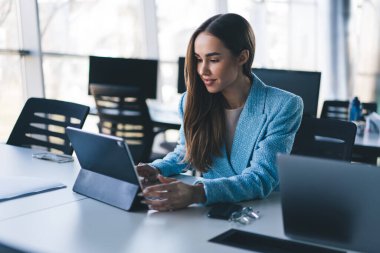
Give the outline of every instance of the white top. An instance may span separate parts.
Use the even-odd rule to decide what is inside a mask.
[[[235,109],[225,109],[226,129],[226,146],[227,152],[229,155],[232,147],[232,146],[234,135],[236,127],[238,121],[243,108],[243,106]]]

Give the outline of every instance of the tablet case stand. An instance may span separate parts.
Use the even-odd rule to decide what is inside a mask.
[[[138,197],[137,195],[140,189],[139,185],[137,185],[108,176],[84,169],[82,168],[80,171],[78,176],[73,187],[73,191],[86,196],[100,201],[119,208],[128,211],[136,211],[144,209],[147,209],[147,206],[142,204],[141,203],[142,198]]]

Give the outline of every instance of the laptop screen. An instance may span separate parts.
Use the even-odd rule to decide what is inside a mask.
[[[280,179],[280,187],[283,217],[285,234],[294,238],[318,243],[346,249],[377,253],[380,248],[380,242],[378,238],[380,234],[380,171],[378,167],[361,164],[351,164],[346,162],[300,156],[278,155],[278,168]]]

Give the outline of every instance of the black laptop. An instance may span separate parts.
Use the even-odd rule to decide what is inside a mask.
[[[351,250],[369,252],[380,252],[380,168],[375,166],[316,158],[288,155],[278,155],[278,168],[280,179],[280,187],[285,235],[295,239]]]
[[[90,133],[76,128],[66,127],[68,136],[76,153],[81,169],[73,187],[73,191],[128,211],[146,209],[146,206],[140,203],[141,199],[137,195],[143,187],[136,171],[133,160],[127,145],[122,138],[100,134]]]

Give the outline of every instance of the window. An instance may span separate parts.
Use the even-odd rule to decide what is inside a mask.
[[[43,63],[44,75],[45,83],[49,84],[45,86],[46,97],[49,98],[74,102],[90,105],[94,103],[92,96],[87,96],[88,92],[88,83],[89,61],[87,57],[66,57],[44,56]]]
[[[4,108],[0,112],[0,141],[5,143],[15,123],[23,105],[23,91],[21,77],[22,77],[20,55],[18,51],[19,49],[18,29],[17,16],[16,1],[12,0],[3,1],[3,0],[0,3],[0,108]]]
[[[88,55],[94,54],[99,55],[121,57],[144,57],[144,52],[141,46],[143,41],[142,13],[140,9],[140,0],[103,0],[95,1],[39,0],[38,2],[40,21],[42,51],[67,54]]]
[[[228,2],[229,12],[237,13],[245,17],[252,25],[256,36],[256,52],[254,66],[261,67],[284,69],[305,70],[319,70],[318,61],[317,34],[317,14],[318,6],[316,1],[272,1],[230,0]]]
[[[272,0],[262,1],[240,0],[228,0],[229,11],[237,13],[245,17],[252,24],[256,37],[256,53],[253,65],[257,67],[280,69],[315,71],[323,72],[321,81],[319,101],[323,101],[327,97],[331,97],[332,94],[330,86],[336,85],[330,81],[328,68],[331,55],[330,49],[327,45],[331,44],[328,26],[330,26],[328,12],[323,9],[326,5],[331,4],[329,1],[303,0]],[[323,102],[319,102],[319,111],[321,109]]]
[[[87,95],[88,83],[88,55],[93,55],[135,58],[144,58],[145,54],[142,20],[141,1],[137,0],[126,1],[122,0],[77,1],[59,0],[38,0],[43,58],[43,68],[45,80],[45,89],[47,98],[61,99],[86,104],[93,104],[93,99]]]
[[[380,1],[367,1],[353,0],[351,6],[351,20],[349,28],[349,35],[350,69],[351,73],[350,74],[352,90],[352,96],[358,96],[362,102],[367,102],[376,101],[380,94],[379,86],[380,82],[380,45],[380,32],[379,28],[380,16]]]
[[[177,93],[177,87],[178,67],[177,62],[179,56],[185,56],[188,43],[192,34],[199,25],[208,18],[216,14],[216,8],[215,1],[193,0],[174,1],[172,0],[156,0],[158,33],[159,53],[160,59],[161,61],[159,73],[161,86],[161,95],[164,102],[177,101],[173,98]]]
[[[159,51],[160,59],[168,61],[174,61],[176,62],[179,56],[185,56],[187,45],[191,35],[200,24],[208,18],[216,14],[215,1],[193,0],[174,1],[170,0],[156,0],[157,16],[158,31]]]

